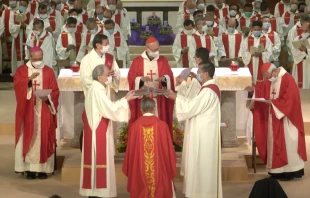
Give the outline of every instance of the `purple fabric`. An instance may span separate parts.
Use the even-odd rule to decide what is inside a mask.
[[[175,34],[172,34],[168,35],[160,35],[156,38],[158,39],[160,45],[173,45],[175,37]]]
[[[128,40],[128,44],[130,45],[134,45],[143,46],[145,45],[145,40],[142,40],[140,37],[140,31],[136,30],[131,30],[131,36]]]

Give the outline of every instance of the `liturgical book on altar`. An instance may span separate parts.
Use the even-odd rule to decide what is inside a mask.
[[[169,94],[169,90],[157,89],[151,87],[151,88],[142,89],[134,91],[134,96],[148,96],[152,95],[150,96],[157,95],[167,95]]]

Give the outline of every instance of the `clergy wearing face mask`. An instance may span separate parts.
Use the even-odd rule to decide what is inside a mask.
[[[186,121],[185,134],[185,138],[184,151],[182,156],[181,173],[184,177],[183,190],[185,197],[198,198],[207,198],[205,197],[219,198],[223,198],[222,189],[221,147],[220,122],[220,91],[214,80],[215,66],[210,62],[204,62],[199,64],[197,75],[197,79],[201,82],[202,86],[200,92],[194,98],[190,99],[183,96],[178,93],[177,96],[172,90],[168,96],[170,99],[175,100],[176,108],[175,110],[178,121]],[[204,131],[208,129],[207,133]]]
[[[26,42],[27,35],[26,33],[26,29],[29,25],[30,21],[33,19],[33,15],[27,11],[28,4],[28,0],[21,0],[18,6],[18,10],[14,11],[11,12],[10,16],[9,21],[4,21],[4,25],[5,24],[8,24],[9,28],[10,35],[12,39],[12,49],[11,60],[12,58],[11,65],[11,71],[12,71],[11,75],[14,75],[15,72],[17,67],[23,64],[25,59],[23,58],[25,57],[24,48],[23,44]],[[19,21],[17,20],[17,16],[21,17],[26,15],[26,19]],[[5,25],[5,30],[6,28],[7,25]]]
[[[284,181],[292,180],[296,178],[300,179],[304,174],[304,162],[307,161],[307,157],[305,143],[305,134],[301,106],[299,90],[292,76],[282,67],[276,68],[272,63],[265,63],[262,66],[260,71],[266,80],[261,83],[256,84],[255,87],[247,87],[246,89],[254,94],[252,98],[264,98],[270,101],[266,103],[262,102],[250,102],[249,107],[253,113],[253,117],[254,129],[257,147],[260,157],[266,165],[269,174],[276,179]]]
[[[216,17],[222,19],[229,14],[229,9],[228,4],[227,6],[224,2],[223,4],[223,0],[214,0],[215,14]]]
[[[105,25],[104,34],[105,35],[109,38],[109,53],[113,55],[118,64],[119,67],[121,68],[126,67],[126,56],[129,50],[127,45],[126,40],[120,32],[120,31],[115,28],[115,23],[113,20],[109,19],[110,20],[105,21]]]
[[[33,29],[32,33],[28,36],[25,49],[26,59],[29,60],[30,58],[30,52],[29,50],[33,47],[37,46],[41,48],[43,52],[43,61],[45,65],[51,67],[52,69],[52,66],[56,65],[55,57],[55,53],[54,40],[52,35],[44,29],[44,25],[43,21],[39,20],[38,20],[34,22],[33,23]]]
[[[47,179],[47,174],[54,173],[54,154],[56,146],[56,136],[55,138],[57,122],[56,116],[58,107],[59,91],[54,71],[43,63],[43,51],[38,47],[33,47],[30,51],[30,61],[29,61],[18,68],[14,77],[14,88],[17,102],[16,113],[16,121],[15,125],[16,129],[15,162],[15,173],[27,173],[27,179],[31,180],[36,178],[43,179]],[[51,93],[45,96],[37,97],[33,94],[37,90],[52,90]]]
[[[209,15],[215,23],[221,25],[219,26],[225,27],[225,17],[223,18],[218,18],[215,14],[216,10],[214,6],[212,5],[208,5],[206,9],[206,13],[205,16]]]
[[[194,18],[193,14],[195,13],[196,9],[196,4],[194,0],[189,0],[186,5],[187,9],[186,10],[183,14],[178,15],[176,26],[178,33],[182,32],[183,30],[183,26],[184,28],[183,24],[185,20],[194,20]]]
[[[237,19],[239,24],[238,29],[239,32],[241,32],[243,27],[251,27],[249,26],[253,23],[251,22],[258,20],[256,16],[254,15],[253,8],[252,4],[246,4],[244,7],[244,11],[242,15],[239,19]]]
[[[204,0],[197,0],[196,3],[196,5],[197,9],[203,11],[205,14],[206,10],[206,1]]]
[[[115,149],[113,137],[113,128],[112,121],[124,122],[128,122],[130,115],[130,110],[128,104],[129,101],[136,98],[133,91],[127,93],[126,96],[119,100],[113,102],[108,95],[109,84],[111,83],[111,79],[110,70],[108,66],[100,64],[94,67],[94,68],[91,72],[92,82],[89,87],[89,91],[85,97],[85,110],[82,116],[84,125],[84,130],[83,147],[81,163],[80,195],[90,197],[88,198],[111,197],[117,197],[116,183],[114,159]],[[98,168],[90,168],[93,166]]]
[[[189,61],[188,57],[189,43],[190,39],[195,31],[194,26],[195,28],[194,22],[190,20],[185,20],[183,26],[184,24],[184,28],[182,32],[178,34],[177,34],[172,47],[173,54],[175,59],[177,63],[177,67],[182,68],[182,67],[187,68],[189,67]]]
[[[264,16],[262,19],[263,24],[262,28],[262,32],[265,37],[270,39],[272,45],[272,49],[273,63],[274,64],[278,66],[279,66],[279,64],[278,60],[281,50],[281,40],[277,32],[272,30],[271,27],[271,21],[269,17],[268,16]]]
[[[76,9],[78,14],[77,18],[78,16],[77,20],[84,24],[86,24],[86,22],[89,17],[89,16],[85,9],[83,9],[82,1],[80,0],[76,0],[74,3],[74,9]]]
[[[64,3],[60,0],[52,0],[51,3],[51,4],[54,3],[55,7],[54,9],[60,12],[63,17],[64,15],[64,14],[70,10],[69,6],[65,6],[67,5],[65,3],[67,2]],[[70,17],[70,14],[69,15]]]
[[[70,60],[70,65],[71,65],[76,61],[81,62],[81,59],[77,60],[79,50],[80,50],[81,45],[82,41],[82,37],[81,32],[77,32],[77,19],[73,18],[74,17],[69,17],[66,21],[66,27],[65,31],[61,33],[61,34],[58,38],[56,46],[56,51],[58,56],[60,60]]]
[[[298,0],[291,0],[290,10],[286,12],[282,15],[282,20],[283,18],[284,24],[282,25],[283,31],[283,35],[286,36],[287,36],[290,29],[297,23],[299,18],[298,5]]]
[[[263,25],[261,21],[254,21],[252,24],[252,33],[246,38],[242,41],[238,56],[241,58],[245,66],[248,67],[253,78],[253,83],[259,82],[263,80],[263,75],[259,72],[260,68],[263,63],[270,62],[271,59],[272,61],[272,45],[271,41],[262,34],[262,25]],[[253,54],[249,53],[252,46],[258,48],[260,44],[261,46],[262,44],[264,51],[262,52],[256,52]]]
[[[270,26],[271,30],[277,32],[279,35],[281,39],[282,37],[283,32],[282,27],[283,22],[282,18],[279,17],[279,18],[274,17],[270,12],[269,8],[268,7],[268,3],[263,3],[265,2],[261,3],[260,8],[261,11],[260,12],[261,18],[268,17],[269,17],[270,21]],[[284,42],[283,42],[284,38],[282,40],[283,44],[284,46]]]
[[[205,19],[198,19],[195,23],[196,27],[196,31],[193,35],[193,36],[190,40],[189,50],[188,54],[189,58],[189,63],[190,67],[195,67],[194,62],[195,62],[193,58],[194,58],[195,53],[196,49],[200,48],[201,47],[206,48],[211,52],[214,54],[214,60],[216,67],[218,64],[217,53],[217,49],[215,45],[215,43],[212,37],[206,33],[208,29],[208,25],[206,23]]]
[[[195,21],[199,19],[204,17],[204,15],[203,11],[199,10],[196,10],[193,14],[193,18],[194,20],[192,21]]]
[[[308,61],[310,58],[309,54],[310,50],[310,47],[308,47],[302,46],[297,49],[298,48],[294,47],[293,46],[291,50],[294,62],[292,71],[292,75],[294,78],[299,88],[308,89],[310,89],[310,74],[309,61]],[[296,37],[293,41],[308,40],[306,41],[310,42],[310,23],[306,22],[308,23],[303,23],[302,27],[302,31],[303,33],[301,35]]]
[[[282,0],[278,2],[275,6],[274,13],[274,15],[277,19],[277,17],[281,17],[284,13],[290,10],[290,0]]]
[[[239,5],[237,4],[230,4],[229,7],[229,12],[227,16],[225,16],[224,21],[223,27],[227,29],[227,25],[230,18],[238,19],[240,18],[239,11]]]
[[[241,33],[240,33],[236,30],[237,26],[237,20],[233,18],[228,19],[227,30],[222,34],[221,39],[223,43],[225,51],[226,57],[226,58],[233,59],[238,58],[238,54],[240,49],[243,38]]]
[[[149,37],[146,41],[145,51],[141,55],[134,59],[130,67],[128,75],[129,90],[138,90],[143,87],[152,87],[156,89],[170,89],[174,91],[174,77],[171,69],[167,59],[163,56],[159,56],[160,45],[155,37]],[[174,102],[170,100],[163,95],[159,95],[154,98],[156,104],[155,114],[158,118],[167,123],[172,136],[172,124],[173,116]],[[142,114],[140,110],[140,105],[141,99],[137,99],[129,102],[131,113],[131,118],[129,122],[129,128]]]
[[[91,17],[92,16],[95,14],[95,8],[98,6],[104,7],[107,3],[107,0],[90,0],[87,5],[87,11]]]
[[[42,4],[40,4],[38,8],[38,12],[33,21],[29,24],[27,28],[27,35],[31,34],[33,27],[32,25],[34,20],[41,20],[44,22],[44,26],[45,30],[51,33],[52,33],[53,36],[55,41],[57,40],[61,32],[61,29],[64,23],[63,18],[60,13],[60,12],[47,7],[46,5]]]
[[[77,21],[77,32],[84,33],[86,33],[88,31],[86,25],[85,25],[79,21]],[[77,11],[74,9],[70,9],[68,13],[69,15],[69,17],[73,17],[73,18],[77,19]],[[64,24],[61,29],[61,32],[66,31],[66,24]]]

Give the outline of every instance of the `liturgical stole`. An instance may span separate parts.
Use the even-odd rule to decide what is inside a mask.
[[[115,23],[119,25],[120,27],[121,25],[121,15],[122,14],[119,13],[115,14]]]
[[[275,17],[271,17],[273,18],[270,18],[271,27],[272,31],[277,31],[277,22]]]
[[[9,26],[10,16],[11,10],[7,9],[4,11],[4,18],[5,16],[4,20],[5,32],[5,36],[9,37],[10,35],[11,37],[11,34],[9,30],[10,24]]]
[[[239,22],[240,20],[240,24],[238,25],[240,25],[240,29],[242,29],[242,27],[246,26],[246,18],[242,16],[241,15]],[[256,20],[256,17],[254,16],[253,17],[252,16],[250,20],[251,22],[251,23]]]
[[[201,89],[208,88],[212,90],[217,94],[219,100],[220,102],[221,96],[220,98],[221,94],[220,90],[216,84],[211,84],[201,87],[201,88],[199,93],[203,90]]]
[[[91,37],[91,34],[88,32],[86,35],[86,41],[85,45],[88,46],[89,46]],[[85,55],[88,54],[88,50],[86,48],[85,51]]]
[[[120,33],[118,30],[114,35],[114,41],[115,47],[120,47],[121,42]]]
[[[35,12],[37,8],[37,2],[36,1],[32,1],[30,4],[30,13],[33,15],[35,15]]]
[[[79,23],[77,26],[77,32],[82,33],[83,31],[83,24],[81,22],[77,22]]]
[[[182,31],[180,35],[181,39],[181,47],[182,49],[186,47],[188,47],[187,35]],[[188,52],[186,52],[182,54],[182,63],[184,68],[188,68],[189,67],[188,60]]]
[[[257,78],[257,82],[259,82],[263,81],[263,77],[261,72],[259,71],[261,71],[261,67],[263,63],[262,57],[259,57],[258,67]],[[251,36],[249,36],[248,39],[248,50],[250,50],[250,47],[253,46],[254,46],[254,38]],[[264,36],[263,35],[260,39],[260,44],[262,44],[265,48],[266,44],[266,37]],[[253,68],[252,57],[251,60],[248,66],[249,69],[252,76],[253,76]]]
[[[75,35],[75,39],[76,45],[75,43],[76,48],[75,53],[76,51],[76,57],[78,53],[81,45],[81,33],[76,32]],[[62,32],[64,33],[61,33],[62,44],[64,48],[67,48],[69,44],[68,40],[68,36],[69,36],[67,32]]]
[[[284,15],[284,21],[286,25],[289,25],[290,21],[290,16],[291,16],[289,12],[286,12]],[[294,14],[294,23],[295,25],[298,20],[299,19],[298,14]]]
[[[202,46],[202,44],[200,36],[196,34],[193,34],[193,36],[195,40],[196,45],[196,49],[201,48]],[[211,51],[211,43],[210,36],[206,34],[205,37],[206,43],[206,47],[209,51],[210,53]]]
[[[275,43],[274,38],[274,31],[270,31],[272,32],[268,33],[268,37],[274,46]]]
[[[280,16],[282,16],[284,13],[284,4],[280,2],[279,1],[278,6]]]
[[[25,59],[25,53],[23,53],[23,57],[21,57],[22,51],[24,51],[23,47],[21,50],[20,41],[20,34],[18,34],[18,35],[15,39],[16,43],[15,41],[15,46],[17,61],[20,61]],[[14,14],[14,22],[16,25],[20,25],[20,23],[16,21],[16,17],[21,14],[17,13],[16,11]],[[23,31],[23,35],[22,42],[25,43],[27,39],[26,37],[25,30],[21,29],[19,30],[22,31]],[[26,15],[27,18],[26,21],[24,21],[25,24],[29,24],[30,17],[30,13],[28,12]]]
[[[38,44],[38,39],[37,38],[34,34],[33,32],[31,35],[31,36],[33,40],[33,46],[35,47],[36,46],[41,47],[41,46],[43,43],[46,37],[49,35],[47,31],[46,34],[43,36],[45,37],[39,38],[39,42]]]
[[[303,62],[305,61],[303,61],[299,62],[296,66],[297,66],[297,77],[298,87],[301,88],[303,87]],[[300,34],[299,36],[299,40],[303,38]]]
[[[228,9],[228,7],[227,9],[226,7],[222,9],[223,15],[223,17],[227,16],[229,12]],[[217,18],[220,18],[220,10],[216,8],[214,13]]]
[[[113,55],[109,54],[110,53],[105,53],[105,67],[106,65],[109,69],[110,71],[112,69],[113,63],[113,59],[114,59]]]
[[[55,15],[56,11],[54,10],[50,15],[49,19],[50,27],[51,27],[54,32],[56,28],[56,13]]]
[[[222,39],[225,50],[226,56],[228,59],[229,55],[230,44],[229,39],[229,35],[225,33],[222,34]],[[238,57],[239,49],[240,51],[240,46],[242,39],[242,34],[238,33],[233,35],[235,36],[235,51],[234,58],[237,57]]]

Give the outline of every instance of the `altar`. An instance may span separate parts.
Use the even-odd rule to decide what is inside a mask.
[[[238,72],[233,72],[228,68],[216,68],[215,75],[215,80],[221,91],[221,122],[227,124],[227,127],[221,129],[223,147],[234,147],[238,146],[237,137],[236,117],[237,113],[236,102],[236,92],[243,91],[246,86],[252,86],[252,78],[248,68],[239,68]],[[83,109],[83,98],[84,96],[82,90],[79,73],[74,73],[69,69],[61,69],[58,79],[58,84],[60,91],[60,97],[58,121],[59,124],[57,138],[59,140],[64,139],[76,139],[80,136],[74,136],[75,131],[79,132],[82,128],[79,126],[75,128],[74,123],[78,122],[77,120],[81,119],[81,112]],[[123,97],[129,89],[127,78],[129,69],[123,68],[125,69],[120,69],[120,81],[119,92],[116,97],[120,98]],[[183,71],[183,68],[171,68],[175,78]],[[193,68],[192,72],[196,73],[198,68]],[[67,97],[65,105],[63,102],[63,97]],[[243,98],[244,101],[239,101],[245,104],[245,97]]]

